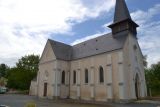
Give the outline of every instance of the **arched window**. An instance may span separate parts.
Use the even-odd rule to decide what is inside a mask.
[[[100,83],[104,83],[104,71],[102,66],[100,66],[99,71],[99,79]]]
[[[48,80],[49,74],[49,73],[46,69],[44,73],[46,74],[44,74],[45,76],[44,75],[45,80]]]
[[[88,83],[88,69],[85,69],[85,83]]]
[[[76,71],[73,71],[73,84],[76,84]]]
[[[62,81],[61,79],[62,84],[65,84],[65,71],[62,71]]]

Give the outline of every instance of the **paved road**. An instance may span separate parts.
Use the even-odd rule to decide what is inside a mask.
[[[39,99],[35,97],[31,96],[23,95],[16,95],[12,94],[14,95],[6,94],[7,95],[3,94],[0,94],[0,104],[9,105],[7,106],[14,107],[24,107],[25,104],[29,102],[35,102],[37,105],[37,107],[156,107],[159,105],[157,104],[150,104],[146,103],[140,104],[135,103],[129,104],[109,104],[112,106],[107,105],[109,106],[105,105],[100,105],[84,104],[70,103],[66,103],[58,102],[58,103],[51,100]]]

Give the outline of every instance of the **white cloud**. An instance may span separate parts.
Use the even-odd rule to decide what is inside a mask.
[[[156,62],[160,61],[160,41],[159,43],[160,37],[160,21],[154,21],[153,18],[155,18],[156,15],[160,15],[160,11],[159,13],[160,8],[160,4],[158,4],[151,8],[146,11],[138,10],[132,13],[131,14],[132,17],[134,21],[140,25],[140,27],[138,29],[138,36],[139,40],[138,40],[143,53],[143,54],[148,56],[147,60],[149,67],[151,64],[158,63]],[[97,32],[99,33],[88,36],[84,37],[85,38],[78,39],[72,43],[72,45],[88,40],[99,36],[104,34],[108,32],[108,30],[107,30],[103,32]],[[103,25],[102,28],[105,29],[107,28],[104,28],[112,22],[108,22],[108,23]]]
[[[106,11],[107,12],[114,6],[115,0],[88,0],[88,3],[86,3],[86,0],[0,0],[0,63],[6,63],[10,65],[14,65],[14,62],[23,55],[32,53],[41,54],[42,51],[44,47],[44,45],[48,37],[50,37],[50,34],[62,33],[65,34],[72,34],[72,27],[74,24],[82,22],[90,18],[94,18],[98,17],[101,13],[102,12]]]
[[[158,63],[156,62],[160,61],[160,42],[159,44],[160,36],[160,31],[159,33],[160,25],[160,21],[156,22],[144,23],[147,25],[143,25],[141,29],[139,29],[140,34],[139,35],[139,39],[140,47],[142,48],[143,54],[148,56],[148,59],[147,60],[149,64],[149,66],[154,63]]]
[[[153,8],[148,9],[148,11],[137,10],[136,12],[131,13],[132,18],[139,24],[141,25],[150,21],[151,21],[151,20],[155,15],[159,14],[160,6],[160,4],[155,5]]]
[[[150,66],[150,65],[158,62],[159,60],[160,62],[160,46],[159,42],[160,38],[160,31],[159,33],[160,25],[160,21],[155,21],[154,18],[156,18],[157,15],[160,15],[159,11],[160,9],[160,4],[156,4],[155,6],[151,8],[146,11],[139,10],[133,13],[132,14],[133,19],[136,20],[137,23],[141,25],[140,26],[138,29],[138,34],[140,46],[142,50],[143,54],[148,56],[147,60],[148,62],[148,66]]]

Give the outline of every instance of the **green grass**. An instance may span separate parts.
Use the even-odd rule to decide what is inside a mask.
[[[153,91],[152,94],[153,97],[160,97],[160,91]]]
[[[32,103],[28,103],[24,106],[27,107],[36,107],[36,105],[33,101]]]
[[[22,90],[17,92],[19,93],[17,94],[24,94],[28,95],[29,94],[29,90]]]

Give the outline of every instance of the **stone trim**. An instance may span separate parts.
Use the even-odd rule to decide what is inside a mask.
[[[58,96],[53,96],[54,101],[55,100],[59,100],[61,98]]]
[[[89,67],[92,69],[94,69],[94,66]]]
[[[108,64],[105,66],[111,66],[113,64]]]
[[[90,86],[96,86],[94,84],[90,84]]]
[[[56,61],[56,59],[55,59],[53,60],[52,60],[40,63],[37,65],[42,65],[48,63],[50,63]]]
[[[69,84],[66,84],[66,87],[69,87]]]
[[[77,84],[77,86],[80,86],[80,84]]]
[[[93,97],[90,98],[92,99],[90,100],[95,101],[95,98]]]
[[[75,83],[73,83],[72,86],[77,86],[77,84]]]
[[[107,86],[111,86],[113,84],[111,83],[107,83]]]
[[[80,96],[76,96],[78,97],[76,98],[80,100],[82,98]]]
[[[123,62],[118,62],[118,64],[123,64]]]
[[[59,68],[57,68],[57,71],[61,71],[61,69]]]
[[[85,86],[90,84],[88,83],[84,83]]]
[[[120,86],[124,85],[124,83],[122,82],[120,82],[119,85]]]
[[[111,98],[107,99],[107,103],[108,102],[112,103],[113,101],[113,99],[109,99]]]
[[[81,70],[79,67],[77,70]]]

